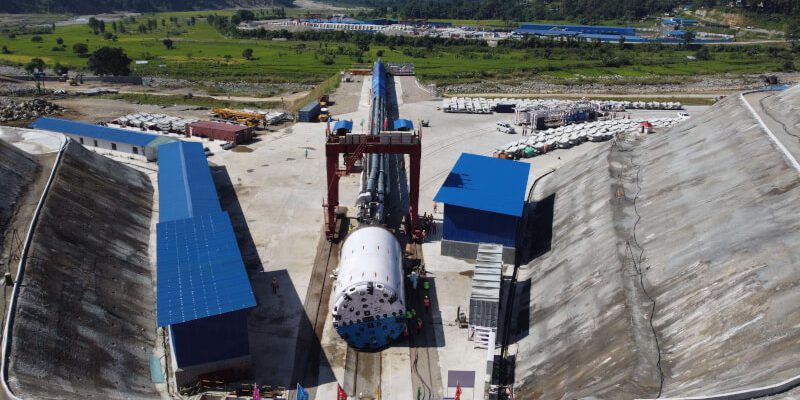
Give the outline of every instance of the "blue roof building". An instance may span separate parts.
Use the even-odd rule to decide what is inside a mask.
[[[622,35],[635,36],[636,32],[634,27],[600,26],[574,25],[546,24],[521,24],[519,29],[514,32],[526,33],[524,31],[548,31],[568,33],[589,34]]]
[[[504,261],[513,262],[514,250],[516,246],[516,229],[524,207],[530,164],[465,153],[458,160],[433,200],[444,204],[444,219],[442,233],[442,254],[467,259],[474,258],[479,243],[492,243],[504,245]]]
[[[229,215],[221,209],[213,179],[201,144],[196,142],[175,142],[160,146],[159,169],[159,221],[157,228],[157,316],[158,326],[169,326],[177,380],[179,384],[193,382],[201,374],[219,369],[223,366],[237,365],[241,369],[249,368],[249,349],[247,319],[248,310],[256,305],[255,299]]]
[[[157,160],[158,147],[162,144],[177,141],[177,139],[124,129],[113,128],[76,121],[54,118],[42,117],[31,123],[30,128],[51,131],[61,133],[86,146],[143,156],[149,161]]]

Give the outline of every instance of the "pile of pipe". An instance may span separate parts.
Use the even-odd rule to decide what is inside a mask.
[[[111,122],[124,127],[131,127],[154,131],[178,133],[184,133],[187,125],[198,120],[192,119],[188,119],[162,114],[138,113],[134,113],[118,118]]]
[[[534,131],[531,135],[509,143],[496,150],[512,155],[517,155],[522,158],[527,158],[546,153],[558,149],[567,149],[587,141],[598,142],[610,140],[617,134],[641,131],[643,122],[649,122],[655,128],[668,128],[688,118],[683,116],[674,118],[660,118],[648,120],[640,119],[626,119],[608,120],[579,124],[563,126],[540,131]]]

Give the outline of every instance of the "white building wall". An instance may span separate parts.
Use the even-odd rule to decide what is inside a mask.
[[[145,155],[145,146],[136,146],[125,143],[111,142],[106,140],[98,139],[91,137],[72,134],[67,134],[67,136],[86,147],[91,149],[100,154],[105,154],[120,157],[125,157],[143,161],[147,161]]]

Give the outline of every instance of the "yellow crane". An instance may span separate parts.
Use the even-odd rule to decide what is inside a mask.
[[[242,111],[224,108],[215,108],[210,111],[213,118],[229,122],[233,122],[243,124],[250,127],[260,125],[264,123],[266,117],[262,114]]]

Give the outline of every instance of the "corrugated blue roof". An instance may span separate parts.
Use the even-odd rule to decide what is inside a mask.
[[[351,121],[344,120],[340,120],[335,123],[333,129],[334,132],[338,132],[340,129],[344,129],[348,132],[352,132],[353,122]]]
[[[157,294],[158,326],[170,325],[256,306],[255,300],[228,214],[224,212],[219,212],[187,219],[163,222],[157,225]]]
[[[604,26],[596,25],[592,26],[588,25],[574,25],[552,24],[521,24],[519,28],[523,30],[558,30],[583,33],[596,34],[634,35],[635,35],[635,28],[631,27],[609,26]]]
[[[160,145],[159,150],[159,223],[157,227],[157,305],[159,326],[170,325],[251,307],[256,304],[229,217],[220,207],[215,186],[207,163],[202,144],[195,142],[176,142]]]
[[[409,130],[413,130],[413,122],[407,119],[397,119],[396,121],[395,119],[393,126],[394,126],[394,130],[402,130],[404,129]]]
[[[128,130],[105,127],[97,125],[74,121],[54,118],[42,117],[31,123],[30,127],[36,129],[48,130],[65,134],[77,135],[104,140],[117,143],[124,143],[143,147],[160,136],[157,135],[147,134]]]
[[[159,186],[159,221],[162,222],[190,218],[194,216],[215,213],[221,211],[216,190],[206,159],[202,144],[197,142],[175,142],[159,146],[158,172]]]
[[[522,213],[524,203],[530,164],[465,153],[463,152],[435,197],[434,201],[464,207],[520,217]]]

